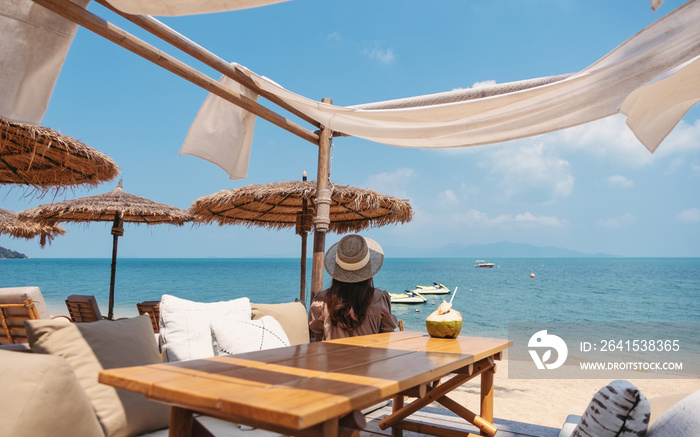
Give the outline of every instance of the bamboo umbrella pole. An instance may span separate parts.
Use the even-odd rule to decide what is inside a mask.
[[[300,300],[306,307],[306,278],[307,244],[307,238],[308,232],[306,228],[307,223],[306,218],[308,208],[306,199],[302,199],[302,207],[300,220],[301,252],[300,271],[301,269],[300,282]],[[304,170],[302,180],[307,182],[307,174]]]
[[[324,257],[325,249],[325,238],[330,222],[330,208],[331,198],[328,186],[330,171],[330,147],[332,132],[327,126],[321,126],[319,140],[316,203],[316,213],[314,221],[314,244],[313,253],[311,298],[312,302],[315,294],[322,290],[323,286]],[[321,102],[332,104],[331,98],[324,98]]]
[[[118,240],[119,236],[123,235],[123,222],[118,212],[116,213],[114,219],[112,230],[113,239],[112,260],[111,266],[110,289],[108,311],[108,319],[113,320],[114,297],[114,293],[116,270]]]
[[[300,300],[306,307],[306,295],[305,291],[306,287],[306,269],[307,247],[307,233],[302,231],[301,238],[301,255],[300,268],[301,272],[300,281]],[[304,220],[304,215],[302,215],[302,220]]]
[[[203,63],[250,89],[268,100],[320,129],[320,123],[292,107],[275,95],[260,88],[245,72],[216,55],[153,17],[149,16],[127,14],[115,8],[105,0],[96,0],[96,2],[168,43]]]
[[[34,2],[95,33],[200,87],[302,138],[314,144],[318,144],[319,140],[318,135],[313,132],[309,131],[252,100],[224,86],[188,65],[152,46],[114,25],[108,22],[67,0],[33,0]]]

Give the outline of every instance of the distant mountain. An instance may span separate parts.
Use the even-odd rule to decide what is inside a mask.
[[[0,246],[0,259],[25,259],[29,258],[27,256],[23,254]]]
[[[472,258],[478,259],[499,258],[582,258],[605,257],[616,257],[616,255],[606,254],[589,254],[567,249],[550,246],[543,247],[521,243],[500,242],[490,244],[472,245],[450,244],[439,248],[423,250],[411,248],[388,247],[383,250],[392,257],[419,257]]]

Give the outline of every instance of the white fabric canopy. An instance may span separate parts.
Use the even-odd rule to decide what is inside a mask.
[[[0,0],[0,27],[2,34],[0,43],[0,115],[11,120],[34,124],[40,123],[46,111],[54,87],[71,43],[77,30],[77,25],[36,4],[30,0]],[[90,0],[71,0],[82,7],[86,7]]]
[[[560,80],[543,80],[544,86],[520,87],[515,91],[502,93],[479,89],[349,107],[334,106],[309,99],[291,92],[271,81],[240,67],[264,90],[277,96],[293,107],[334,131],[393,146],[425,148],[461,147],[499,142],[546,133],[586,123],[622,112],[628,117],[627,123],[641,142],[652,152],[700,97],[700,82],[698,75],[700,46],[700,0],[693,0],[644,29],[585,70]],[[232,141],[200,144],[196,147],[208,149],[209,160],[226,169],[232,165],[225,160],[231,148],[247,147]],[[204,108],[197,118],[199,122],[222,115],[211,112],[204,113]],[[241,136],[235,132],[238,125],[232,124],[227,134],[219,137],[235,139]],[[222,104],[217,110],[235,111],[233,104]],[[474,94],[482,92],[488,97],[474,98]],[[434,100],[449,102],[430,104]],[[496,88],[509,88],[498,84]]]
[[[123,12],[136,15],[177,16],[221,12],[251,8],[278,3],[290,0],[107,0],[111,5]]]

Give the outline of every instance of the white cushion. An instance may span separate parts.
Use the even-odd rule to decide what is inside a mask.
[[[637,436],[642,436],[646,433],[650,416],[650,405],[645,396],[631,383],[625,380],[615,380],[599,390],[593,397],[575,429],[573,430],[572,437],[583,437],[594,436],[598,437]]]
[[[229,301],[206,303],[191,301],[166,294],[162,296],[160,304],[160,325],[161,349],[164,360],[169,362],[213,357],[210,323],[218,318],[224,317],[243,320],[250,320],[252,316],[250,303],[248,298],[241,298]]]
[[[234,436],[247,437],[285,437],[282,434],[244,426],[214,418],[205,416],[200,416],[195,419],[212,435],[218,437],[230,437]]]
[[[582,416],[578,415],[571,414],[567,416],[564,424],[561,429],[558,437],[571,437],[574,430],[578,424]]]
[[[700,389],[676,403],[655,421],[650,428],[647,437],[665,437],[669,436],[678,437],[696,437],[700,435]]]
[[[234,354],[281,347],[289,346],[290,342],[283,328],[277,320],[270,316],[265,316],[256,320],[241,320],[234,317],[229,317],[217,319],[211,322],[211,334],[213,351],[215,355]]]

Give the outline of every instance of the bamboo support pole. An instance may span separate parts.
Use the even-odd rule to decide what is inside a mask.
[[[96,0],[96,2],[168,43],[203,63],[250,89],[268,100],[318,128],[321,124],[292,107],[275,95],[265,91],[258,86],[252,78],[248,76],[245,72],[229,63],[183,35],[177,32],[158,20],[150,16],[135,15],[127,14],[115,8],[105,0]]]
[[[319,136],[307,130],[254,101],[228,88],[186,64],[139,39],[129,33],[76,5],[69,0],[32,0],[36,3],[91,31],[198,86],[290,132],[314,144],[319,144]]]
[[[493,423],[486,420],[465,407],[446,396],[437,399],[436,401],[445,407],[458,415],[474,425],[480,430],[481,435],[493,437],[496,433],[498,429]]]
[[[118,212],[114,218],[113,225],[111,233],[113,237],[112,260],[111,264],[110,287],[108,307],[108,319],[113,321],[113,316],[116,272],[117,255],[118,245],[118,238],[123,235],[123,222]]]
[[[330,171],[330,147],[332,131],[328,128],[322,125],[319,137],[319,144],[317,178],[316,207],[316,213],[314,221],[314,241],[312,265],[312,273],[311,302],[316,295],[323,287],[324,256],[325,250],[325,239],[329,224],[330,192],[328,186]],[[328,98],[324,98],[321,102],[331,104],[332,100]]]
[[[301,253],[300,268],[301,272],[300,277],[300,300],[305,307],[307,306],[306,301],[306,283],[307,249],[307,238],[308,232],[306,227],[307,221],[307,213],[308,207],[306,199],[302,199],[302,208],[300,216],[296,219],[302,221],[299,227],[299,233],[301,237]],[[302,180],[307,182],[307,174],[304,170]]]
[[[493,416],[494,386],[493,384],[494,380],[495,368],[492,368],[486,371],[481,374],[481,390],[480,397],[481,401],[480,408],[480,414],[482,418],[489,422],[493,423]],[[482,429],[481,435],[493,435],[486,432]]]

